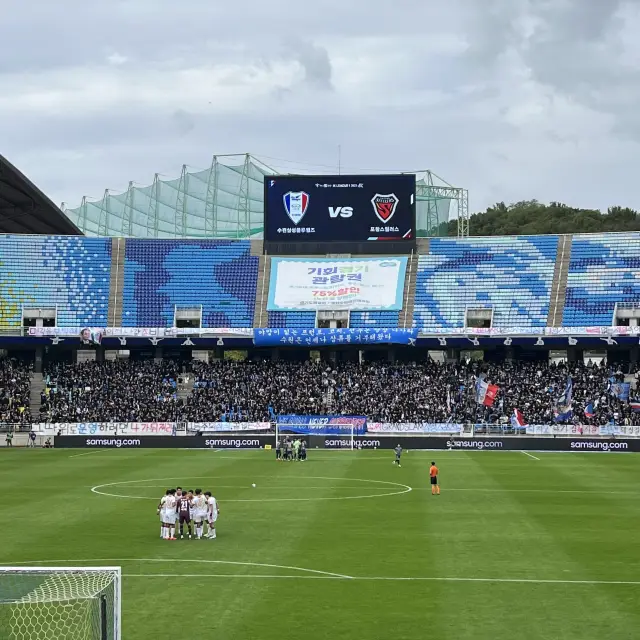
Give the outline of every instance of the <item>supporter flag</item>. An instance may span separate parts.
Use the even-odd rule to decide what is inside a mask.
[[[615,383],[611,385],[611,393],[621,401],[628,401],[629,397],[630,389],[630,383]]]
[[[447,386],[447,408],[450,414],[451,410],[451,397],[450,388],[451,387]]]
[[[522,413],[516,408],[513,413],[511,420],[511,424],[514,429],[525,428],[527,424]]]
[[[635,412],[640,412],[640,401],[631,401],[629,404],[630,408]]]
[[[565,389],[562,395],[558,399],[554,411],[555,421],[558,422],[568,421],[573,417],[572,406],[572,381],[571,377],[568,377]]]
[[[476,383],[476,403],[489,407],[492,406],[499,390],[499,386],[490,384],[480,379]]]
[[[593,418],[595,415],[593,402],[589,402],[586,406],[584,410],[584,413],[585,417],[589,418]]]

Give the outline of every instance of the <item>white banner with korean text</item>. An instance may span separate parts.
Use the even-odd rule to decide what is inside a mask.
[[[422,433],[423,434],[463,434],[463,425],[451,423],[377,423],[367,422],[367,432],[379,433],[396,434]]]
[[[37,433],[43,435],[58,435],[70,436],[74,435],[125,436],[141,435],[148,436],[171,436],[176,435],[176,424],[172,422],[157,422],[149,423],[131,422],[127,423],[121,422],[108,423],[88,422],[84,423],[39,423],[33,425],[33,430]]]
[[[245,338],[253,336],[253,328],[155,328],[133,327],[108,327],[88,329],[92,333],[100,333],[104,337],[111,338],[115,337],[132,338],[157,338],[161,339],[187,336],[194,337],[234,337]],[[61,337],[65,338],[74,337],[80,338],[83,332],[88,330],[83,327],[28,327],[28,335],[32,337]]]
[[[598,436],[602,435],[600,426],[590,425],[560,424],[552,425],[526,425],[526,435],[541,435],[564,436],[578,437],[583,436]]]
[[[216,433],[227,432],[250,431],[264,431],[270,429],[272,423],[266,422],[248,422],[244,423],[234,422],[200,422],[196,423],[190,422],[186,424],[188,432]]]
[[[393,311],[402,309],[404,285],[407,262],[407,257],[382,258],[342,259],[320,258],[315,259],[299,258],[271,258],[271,270],[267,310],[272,311],[351,310],[386,310]]]

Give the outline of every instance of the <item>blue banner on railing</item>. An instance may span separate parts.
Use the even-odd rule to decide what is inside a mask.
[[[351,434],[352,428],[355,435],[363,435],[366,431],[366,416],[320,415],[301,415],[289,414],[278,416],[277,422],[280,431],[284,430],[295,433],[306,434],[344,435]]]
[[[391,344],[415,346],[418,333],[417,329],[379,328],[349,329],[345,328],[323,329],[262,328],[254,330],[254,344],[258,346],[271,347],[278,346],[325,347],[343,345]]]

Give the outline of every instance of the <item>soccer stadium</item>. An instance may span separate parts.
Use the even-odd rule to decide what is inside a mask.
[[[454,187],[429,171],[397,174],[315,175],[280,173],[250,155],[214,157],[210,169],[154,182],[72,207],[56,206],[6,158],[0,159],[0,473],[10,504],[0,557],[0,639],[111,640],[173,636],[251,639],[400,638],[638,638],[640,573],[639,526],[640,395],[637,389],[640,333],[640,232],[475,237],[466,188]]]

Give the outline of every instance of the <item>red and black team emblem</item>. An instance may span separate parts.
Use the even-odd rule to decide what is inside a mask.
[[[397,207],[399,200],[395,194],[388,194],[384,195],[380,194],[375,194],[371,201],[376,215],[386,225],[393,216]]]

